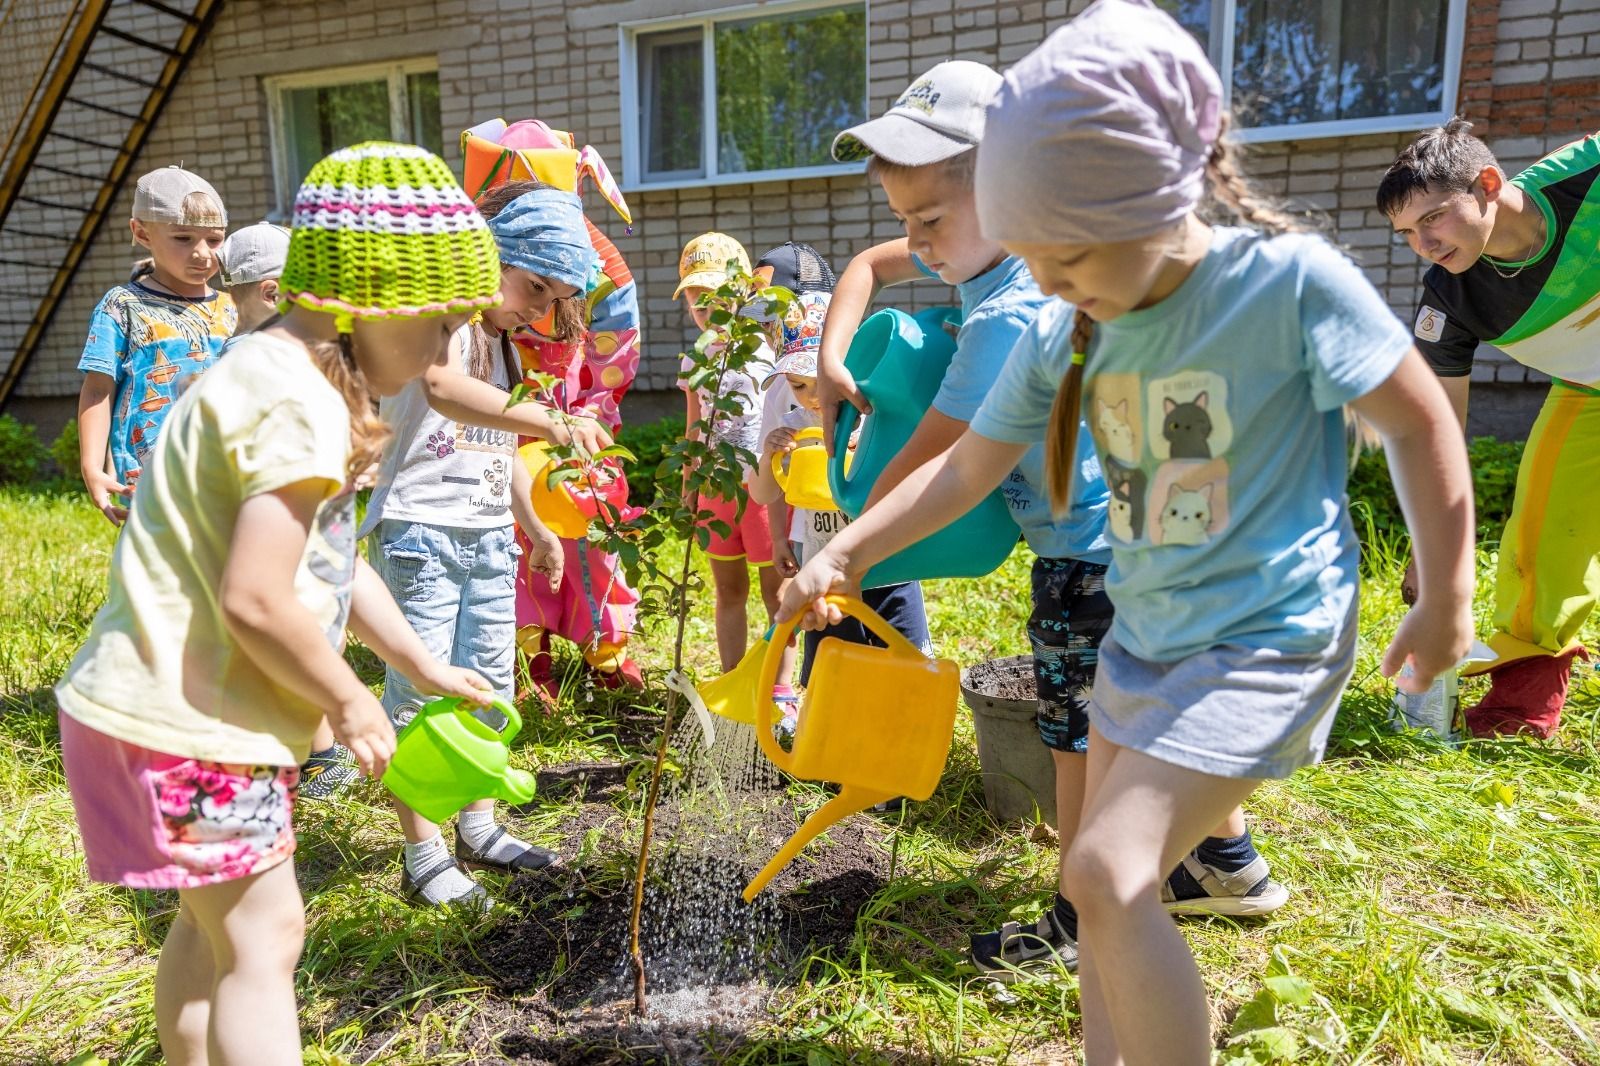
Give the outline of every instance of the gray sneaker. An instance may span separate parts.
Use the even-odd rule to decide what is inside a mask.
[[[1259,856],[1238,871],[1226,871],[1202,862],[1195,852],[1190,852],[1161,886],[1160,899],[1171,914],[1205,914],[1243,917],[1264,915],[1279,909],[1288,901],[1289,892],[1284,886],[1271,879],[1265,859]]]
[[[1007,983],[1029,976],[1047,976],[1052,969],[1059,967],[1069,973],[1076,971],[1078,963],[1078,944],[1056,921],[1054,909],[1050,908],[1035,922],[1025,926],[1015,922],[1007,922],[997,931],[976,934],[970,938],[970,959],[982,974],[989,979]]]
[[[351,752],[343,745],[335,742],[330,748],[311,753],[306,763],[301,765],[298,797],[321,800],[332,797],[360,775],[359,768],[355,765]]]

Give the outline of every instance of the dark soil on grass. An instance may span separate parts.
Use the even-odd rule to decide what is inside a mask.
[[[962,680],[965,687],[984,696],[1000,699],[1032,701],[1037,699],[1037,688],[1031,654],[979,662],[964,671]]]
[[[650,1016],[634,1016],[632,972],[627,957],[632,874],[640,828],[617,804],[626,804],[627,766],[586,763],[548,768],[539,775],[542,802],[579,803],[576,815],[563,823],[564,870],[518,877],[498,892],[510,914],[484,932],[464,968],[485,986],[462,1041],[478,1061],[529,1064],[717,1062],[751,1039],[750,1033],[803,975],[804,961],[814,955],[841,957],[850,947],[859,911],[887,881],[889,827],[866,814],[849,817],[803,851],[751,905],[739,897],[749,879],[810,812],[782,790],[734,794],[682,804],[682,794],[664,800],[657,813],[641,948],[646,960]]]

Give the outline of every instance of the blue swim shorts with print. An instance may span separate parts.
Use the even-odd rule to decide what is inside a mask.
[[[1032,569],[1033,611],[1028,623],[1039,704],[1036,721],[1042,739],[1047,746],[1061,752],[1084,753],[1087,747],[1089,726],[1087,708],[1094,681],[1099,647],[1113,620],[1113,607],[1103,588],[1107,566],[1068,558],[1057,559],[1037,558]]]

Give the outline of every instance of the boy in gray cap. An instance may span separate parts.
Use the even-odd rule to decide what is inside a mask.
[[[263,221],[236,231],[225,240],[219,252],[221,280],[238,311],[237,334],[250,332],[277,314],[278,280],[283,271],[290,240],[289,229]]]
[[[1004,83],[1001,74],[979,63],[958,60],[939,63],[905,90],[885,115],[839,133],[832,147],[836,160],[865,159],[907,235],[858,254],[838,280],[822,337],[818,383],[825,425],[835,417],[841,401],[866,406],[842,359],[865,310],[882,287],[933,277],[955,286],[963,314],[955,353],[932,403],[912,437],[880,474],[867,505],[869,512],[894,485],[955,445],[978,414],[1014,348],[1022,348],[1064,314],[1064,305],[1043,295],[1025,263],[981,231],[975,182],[978,146],[985,136],[990,104]],[[1067,512],[1057,519],[1045,488],[1043,446],[1031,447],[1001,486],[1013,517],[1035,556],[1031,585],[1033,608],[1028,624],[1039,703],[1036,723],[1054,764],[1063,863],[1081,812],[1089,731],[1087,695],[1094,685],[1100,642],[1112,623],[1113,611],[1103,585],[1111,552],[1104,532],[1111,493],[1086,443],[1083,468]],[[1272,880],[1237,811],[1171,876],[1170,911],[1235,914],[1266,914],[1285,903],[1288,891]],[[970,937],[971,958],[981,972],[1008,981],[1022,968],[1076,967],[1078,916],[1059,870],[1058,893],[1035,924],[1008,923]]]
[[[177,166],[158,169],[138,179],[130,224],[134,242],[148,250],[153,265],[149,274],[111,289],[95,308],[79,368],[84,374],[79,403],[80,471],[93,503],[117,526],[127,514],[122,498],[131,493],[168,411],[185,386],[214,361],[235,328],[237,317],[232,299],[211,289],[208,281],[216,272],[227,219],[221,199],[204,179]]]

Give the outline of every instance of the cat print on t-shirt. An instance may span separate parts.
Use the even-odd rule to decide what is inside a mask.
[[[1228,524],[1228,466],[1225,456],[1233,441],[1233,425],[1228,410],[1228,382],[1221,374],[1199,369],[1149,379],[1137,374],[1104,374],[1093,377],[1089,403],[1090,425],[1108,488],[1108,537],[1125,545],[1140,542],[1177,547],[1197,547],[1209,544]]]

